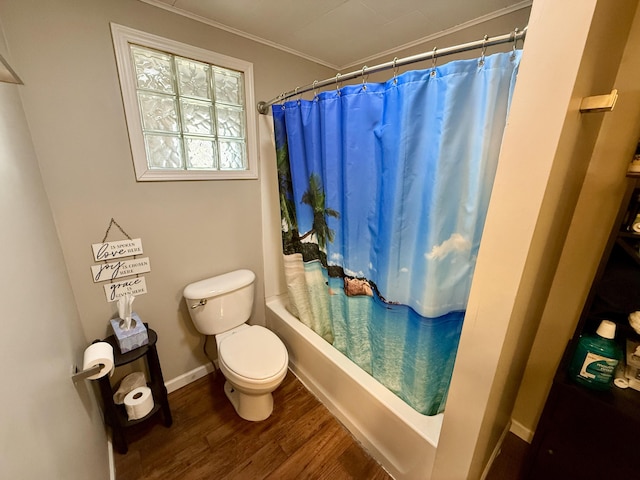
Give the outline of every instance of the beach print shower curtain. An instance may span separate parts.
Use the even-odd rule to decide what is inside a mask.
[[[497,165],[497,161],[521,52],[517,51],[470,60],[456,61],[431,69],[407,72],[384,83],[354,85],[322,92],[312,100],[294,100],[273,107],[279,181],[285,271],[291,310],[294,315],[416,410],[433,416],[444,409],[475,263]]]

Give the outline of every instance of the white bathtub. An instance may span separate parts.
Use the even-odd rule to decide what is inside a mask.
[[[424,480],[430,478],[442,423],[443,415],[427,416],[418,413],[410,407],[292,315],[286,309],[286,295],[268,298],[267,303],[267,324],[285,343],[289,352],[290,368],[305,386],[319,398],[323,403],[351,432],[380,464],[397,480],[414,479]]]

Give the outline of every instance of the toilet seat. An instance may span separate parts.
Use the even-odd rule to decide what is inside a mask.
[[[255,325],[247,328],[243,328],[224,337],[218,346],[219,360],[232,373],[250,381],[263,382],[277,376],[287,368],[288,356],[286,348],[280,339],[271,331],[261,326]]]

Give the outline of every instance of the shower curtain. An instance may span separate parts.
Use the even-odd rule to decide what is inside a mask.
[[[407,72],[384,83],[351,85],[318,94],[313,100],[296,100],[273,106],[279,182],[285,273],[292,313],[416,410],[427,415],[439,414],[444,408],[506,120],[521,53],[516,51],[461,61],[456,61],[431,69]]]

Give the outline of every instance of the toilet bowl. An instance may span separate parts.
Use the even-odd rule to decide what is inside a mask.
[[[250,326],[245,324],[230,331],[216,336],[216,343],[218,347],[218,355],[219,367],[226,380],[224,390],[239,416],[247,420],[256,421],[264,420],[271,415],[273,408],[273,398],[272,393],[281,383],[286,375],[288,367],[288,353],[283,343],[272,331],[260,326]]]
[[[185,287],[183,293],[192,319],[197,330],[204,335],[215,335],[219,367],[226,380],[224,391],[240,417],[252,421],[261,421],[269,417],[273,410],[273,398],[272,393],[281,383],[286,375],[288,367],[288,354],[285,346],[276,334],[264,327],[245,323],[249,319],[253,305],[255,274],[248,270],[239,270],[193,283]]]

